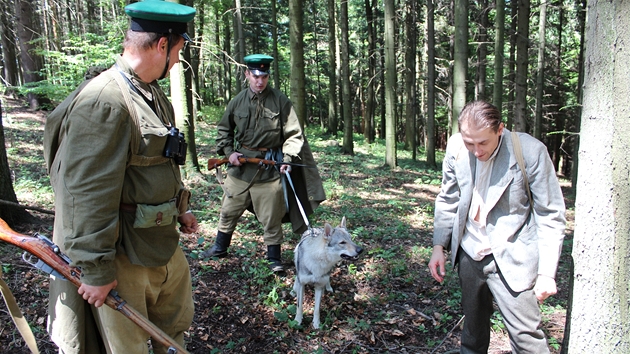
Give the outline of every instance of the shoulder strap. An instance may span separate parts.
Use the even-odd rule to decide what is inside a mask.
[[[135,132],[131,134],[131,155],[127,164],[127,167],[132,166],[149,166],[161,164],[168,162],[170,159],[163,156],[148,157],[139,154],[140,144],[139,138],[141,137],[140,122],[135,106],[132,101],[129,91],[123,77],[124,73],[116,69],[112,68],[107,71],[114,79],[118,85],[122,93],[131,117],[134,124]]]
[[[2,274],[1,267],[0,270],[0,291],[11,316],[18,330],[22,336],[31,352],[35,354],[39,354],[39,352],[35,338],[29,325],[22,313],[10,289],[4,280],[1,278]]]
[[[526,191],[530,202],[530,208],[533,208],[533,202],[529,185],[528,177],[527,176],[525,166],[520,140],[516,132],[511,132],[513,146],[516,160],[522,173]]]

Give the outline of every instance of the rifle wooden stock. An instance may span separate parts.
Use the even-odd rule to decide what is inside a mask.
[[[82,284],[80,280],[81,270],[68,264],[66,256],[62,254],[57,246],[49,244],[41,238],[20,234],[10,228],[4,220],[0,219],[0,240],[4,241],[20,248],[31,254],[49,266],[64,277],[73,284],[79,288]],[[112,290],[108,295],[105,301],[105,304],[124,315],[149,334],[153,340],[157,341],[168,348],[168,352],[173,354],[180,353],[189,354],[189,352],[159,328],[140,313],[128,305],[123,299],[119,297],[116,291]]]
[[[279,164],[272,160],[268,160],[264,159],[247,157],[239,157],[238,159],[242,164],[246,163],[261,164],[270,165],[274,165]],[[217,167],[223,164],[229,163],[229,158],[225,158],[221,159],[208,159],[208,169],[212,169]]]

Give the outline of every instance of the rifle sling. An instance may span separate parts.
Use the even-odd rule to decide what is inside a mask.
[[[17,328],[31,352],[35,354],[40,354],[37,345],[36,340],[28,323],[24,317],[10,289],[6,283],[2,278],[2,271],[0,267],[0,291],[11,316]]]

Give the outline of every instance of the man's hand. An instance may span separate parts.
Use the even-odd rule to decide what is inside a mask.
[[[78,288],[78,292],[88,303],[93,305],[98,308],[103,305],[106,298],[110,291],[117,286],[117,280],[115,280],[108,284],[101,286],[94,286],[83,284]]]
[[[178,221],[181,225],[179,229],[182,233],[190,234],[191,233],[197,232],[198,228],[198,223],[196,217],[191,213],[193,212],[187,212],[178,217]]]
[[[433,247],[433,251],[431,259],[428,264],[431,274],[436,281],[442,283],[446,274],[445,265],[446,258],[444,254],[443,246],[439,245],[436,245]]]
[[[542,275],[538,275],[534,288],[534,292],[540,304],[547,298],[557,293],[557,289],[555,279],[547,276]]]
[[[229,157],[229,163],[234,166],[241,166],[241,162],[237,159],[240,157],[244,155],[238,152],[233,152]]]
[[[280,166],[280,173],[283,174],[290,173],[291,171],[291,166],[286,164],[284,164]]]

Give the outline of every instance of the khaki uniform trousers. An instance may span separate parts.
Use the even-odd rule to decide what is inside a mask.
[[[183,251],[178,247],[166,266],[157,267],[147,267],[131,264],[125,255],[116,256],[116,261],[118,285],[115,289],[127,303],[147,318],[172,338],[184,347],[184,331],[188,330],[192,321],[194,313],[194,305],[192,297],[192,287],[189,267]],[[108,352],[114,354],[148,354],[147,342],[149,335],[134,323],[120,313],[104,305],[98,308],[96,312],[96,318]],[[167,353],[167,348],[156,341],[152,341],[153,353],[158,354]]]
[[[258,220],[262,224],[264,229],[264,233],[263,237],[265,245],[279,245],[283,242],[282,219],[286,213],[286,207],[284,199],[284,195],[280,179],[267,182],[254,183],[248,191],[242,194],[237,195],[247,188],[250,183],[238,179],[228,175],[225,180],[224,187],[232,196],[230,199],[224,193],[222,201],[218,231],[228,234],[232,234],[240,217],[243,213],[251,204]]]

